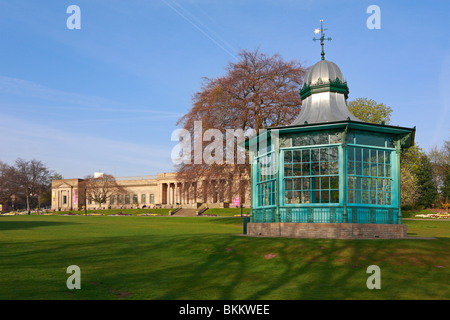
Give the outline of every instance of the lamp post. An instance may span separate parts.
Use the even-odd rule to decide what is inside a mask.
[[[87,215],[87,188],[86,184],[84,188],[85,190],[85,215]]]

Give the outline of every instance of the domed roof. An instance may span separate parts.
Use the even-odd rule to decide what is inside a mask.
[[[324,82],[335,81],[337,77],[341,83],[345,82],[342,72],[336,64],[330,61],[326,60],[320,60],[309,69],[304,79],[304,84],[308,85],[315,84],[320,81]]]
[[[303,101],[301,111],[297,118],[290,125],[301,125],[306,124],[350,120],[357,121],[361,121],[349,111],[346,100],[349,92],[347,84],[340,69],[335,63],[325,60],[321,60],[309,69],[304,79],[303,88],[299,91]]]

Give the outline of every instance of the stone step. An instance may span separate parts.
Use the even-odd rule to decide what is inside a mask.
[[[197,211],[199,210],[195,209],[185,209],[183,208],[174,213],[173,216],[196,216]]]

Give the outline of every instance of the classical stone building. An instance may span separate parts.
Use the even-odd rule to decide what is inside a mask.
[[[242,192],[235,194],[228,192],[228,183],[220,179],[208,181],[202,180],[194,182],[178,181],[176,173],[161,173],[151,176],[123,177],[117,177],[116,181],[123,191],[119,193],[112,193],[108,198],[107,202],[102,204],[100,208],[141,208],[145,207],[154,208],[158,207],[165,208],[197,208],[206,204],[209,208],[218,207],[232,207],[236,205],[236,200],[245,207],[250,207],[250,189],[249,180],[232,181],[242,186]],[[82,210],[86,203],[87,209],[98,209],[100,205],[90,199],[86,199],[85,180],[81,179],[52,180],[52,210]],[[209,184],[209,188],[203,188],[204,184]]]

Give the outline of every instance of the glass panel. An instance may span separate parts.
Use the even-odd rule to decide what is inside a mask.
[[[280,137],[280,147],[283,148],[287,147],[291,147],[291,137],[289,136],[284,136]]]
[[[334,131],[330,132],[330,144],[341,143],[342,141],[342,133],[340,132],[336,132],[338,131],[334,132],[332,132]]]
[[[318,162],[315,162],[311,163],[311,175],[319,175],[319,164]]]
[[[284,163],[291,163],[292,161],[292,151],[285,151],[284,154]]]
[[[355,138],[354,132],[347,132],[346,137],[346,143],[350,144],[354,144],[355,143],[354,140],[354,136]]]
[[[348,164],[347,173],[350,175],[354,175],[355,173],[355,162],[351,161],[349,161]]]
[[[294,164],[295,162],[300,163],[301,161],[301,151],[299,150],[295,150],[297,151],[293,151],[293,160]]]
[[[285,204],[300,203],[327,203],[331,201],[339,201],[338,197],[339,189],[339,176],[338,147],[331,148],[313,148],[306,150],[292,150],[293,159],[294,161],[292,167],[285,166]],[[303,177],[299,178],[289,179],[289,177]],[[297,162],[299,158],[301,154],[301,162]],[[333,192],[333,199],[331,196],[331,189]],[[291,173],[288,177],[287,173]]]
[[[354,190],[349,190],[348,193],[348,203],[355,203],[354,192]]]
[[[305,162],[310,162],[310,153],[311,153],[309,149],[305,150],[302,150],[302,161]]]
[[[362,149],[360,148],[354,148],[355,150],[355,156],[354,161],[362,161],[362,155],[361,157],[362,151]]]
[[[288,164],[286,165],[285,163],[284,170],[284,175],[287,176],[292,176],[292,165]]]
[[[357,132],[356,135],[356,144],[374,146],[385,147],[385,137],[380,135]]]
[[[339,177],[337,176],[330,176],[329,188],[332,189],[339,189]]]
[[[330,203],[339,203],[339,191],[337,190],[331,190],[330,193]]]
[[[368,162],[369,161],[369,157],[370,151],[369,149],[362,149],[363,153],[363,159],[361,159],[365,162]]]
[[[386,147],[390,148],[394,148],[394,144],[393,139],[392,137],[387,137],[386,140]]]
[[[328,148],[323,148],[321,149],[320,150],[320,161],[328,161]]]
[[[310,172],[311,164],[308,162],[303,162],[302,165],[302,176],[308,176],[312,173]]]
[[[303,191],[302,194],[302,203],[310,203],[310,192],[308,191]]]
[[[329,156],[329,160],[332,161],[337,161],[338,159],[338,148],[329,148],[328,150]]]
[[[320,178],[312,178],[311,177],[310,182],[312,186],[312,189],[316,189],[316,190],[320,189]]]
[[[300,203],[300,191],[294,191],[293,194],[293,203]]]
[[[356,178],[352,177],[348,177],[347,181],[348,183],[348,189],[351,190],[355,188],[355,181],[354,179]]]
[[[330,173],[329,164],[328,162],[321,162],[320,165],[320,174],[323,175],[328,175]]]
[[[301,176],[301,174],[302,164],[300,163],[294,163],[293,166],[293,171],[292,175],[295,176]]]
[[[285,190],[291,190],[293,186],[292,179],[285,179]]]
[[[355,174],[358,175],[362,175],[362,163],[358,161],[359,162],[355,162]]]
[[[370,168],[369,164],[370,166],[369,162],[363,162],[363,173],[361,174],[368,176],[370,175]]]
[[[391,151],[370,149],[371,148],[349,148],[347,156],[349,160],[352,156],[353,152],[355,160],[359,158],[363,161],[348,161],[347,166],[347,170],[348,178],[347,182],[348,186],[348,192],[347,194],[349,203],[356,203],[378,205],[389,205],[390,203],[390,175],[390,163]]]
[[[306,146],[310,144],[310,142],[307,136],[303,135],[294,135],[292,138],[292,146]]]
[[[380,177],[384,177],[384,166],[383,164],[379,164],[378,167],[378,176]]]
[[[310,188],[310,178],[303,178],[301,179],[302,185],[302,190],[309,190]]]
[[[355,159],[355,148],[351,147],[348,147],[347,150],[347,160],[350,161],[354,161]]]
[[[378,163],[384,163],[384,151],[380,150],[378,150]]]
[[[311,145],[314,145],[329,144],[329,139],[328,132],[322,132],[311,136]]]
[[[329,189],[329,177],[322,177],[321,179],[320,177],[321,183],[321,184],[320,188],[323,189]]]
[[[319,202],[324,203],[329,203],[329,192],[327,189],[326,191],[322,191],[321,194],[321,201]]]
[[[285,203],[287,204],[291,204],[292,202],[292,191],[286,191],[285,194]]]
[[[320,158],[320,153],[319,149],[312,149],[311,152],[311,162],[318,162]]]

